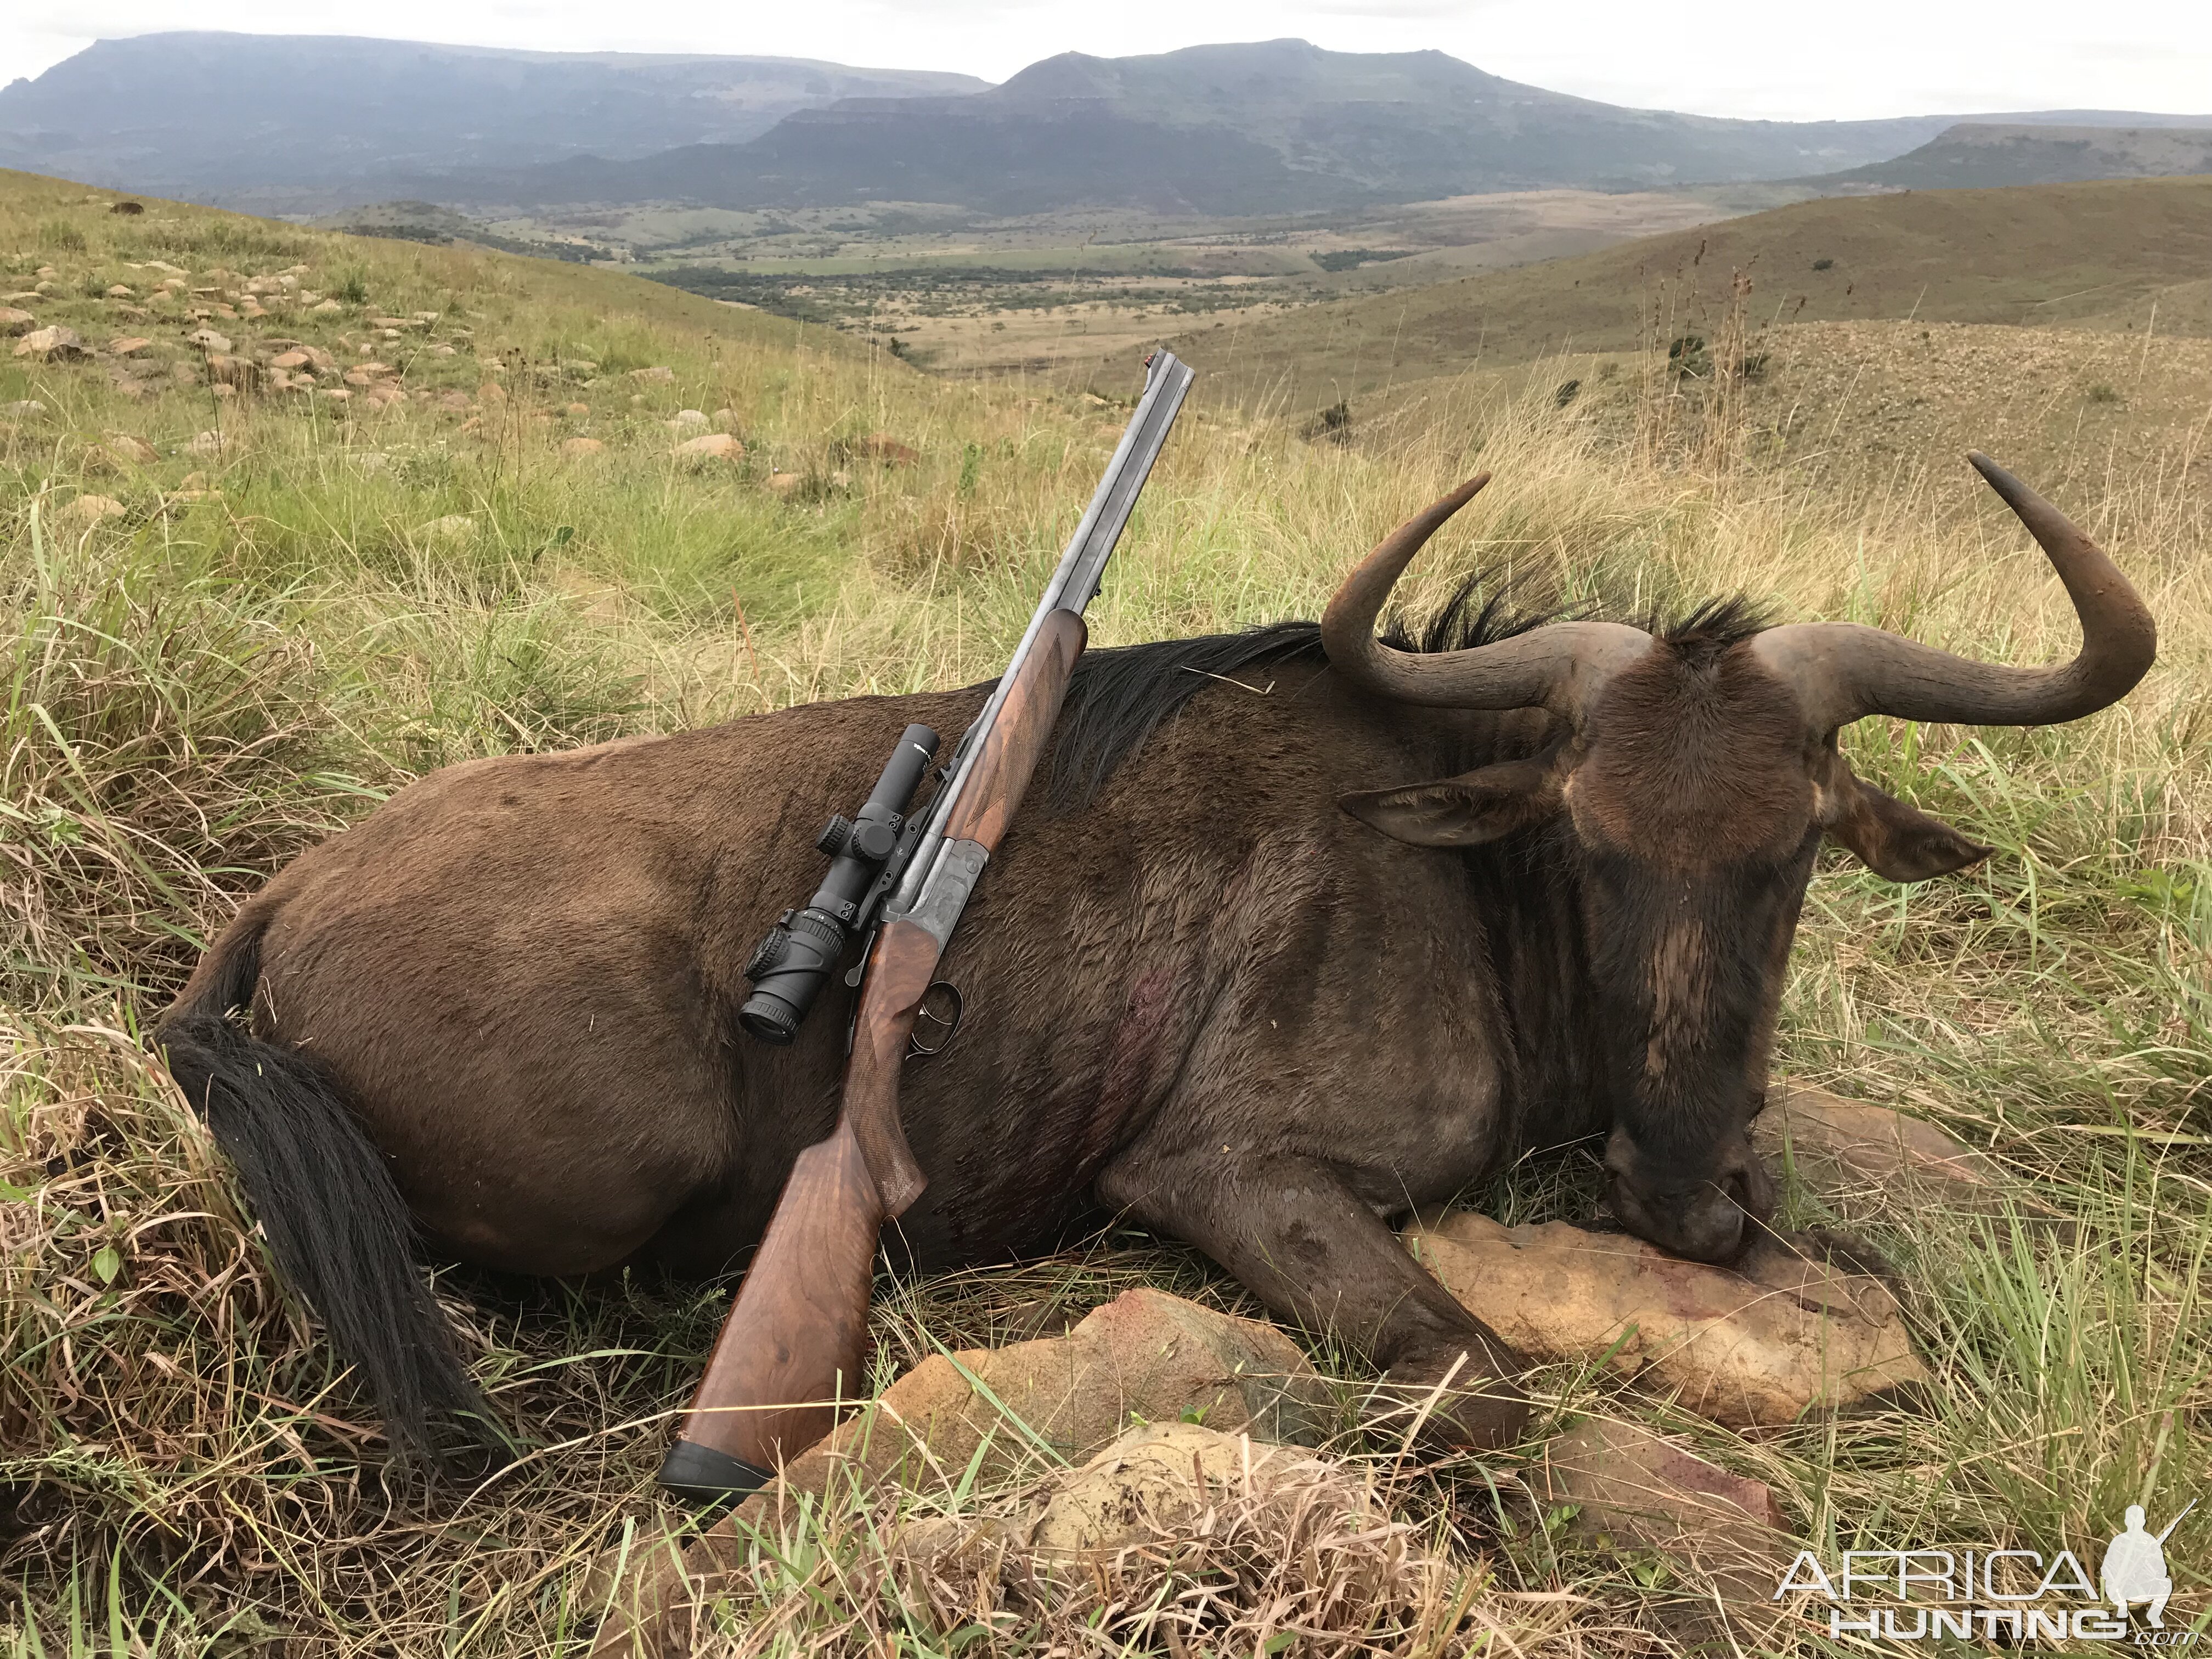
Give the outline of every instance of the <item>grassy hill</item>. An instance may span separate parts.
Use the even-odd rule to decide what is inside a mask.
[[[2119,178],[2176,176],[2212,173],[2212,127],[2073,127],[1973,122],[1954,126],[1927,144],[1897,158],[1831,175],[1816,182],[1825,185],[1863,184],[1905,189],[1997,187]]]
[[[1480,363],[1514,364],[1557,352],[1619,352],[1717,331],[1739,300],[1748,326],[1887,319],[2094,327],[2139,324],[2162,295],[2159,327],[2166,331],[2205,329],[2204,272],[2212,266],[2212,178],[2111,181],[1986,191],[1924,192],[1810,201],[1558,261],[1306,309],[1258,322],[1196,329],[1174,343],[1177,352],[1248,398],[1273,397],[1304,408]]]
[[[935,381],[854,342],[599,270],[276,225],[156,201],[133,217],[78,185],[0,174],[0,306],[31,313],[0,341],[0,1654],[580,1659],[615,1585],[600,1551],[644,1558],[672,1521],[652,1476],[726,1304],[720,1289],[629,1275],[577,1287],[443,1274],[464,1355],[531,1455],[483,1483],[432,1486],[392,1460],[365,1395],[276,1283],[223,1159],[140,1039],[204,941],[270,872],[431,767],[696,726],[819,697],[968,684],[997,671],[1122,428],[1125,408],[1018,382]],[[2161,623],[2160,662],[2120,708],[2062,728],[1978,731],[1869,720],[1842,738],[1854,767],[1997,850],[1967,876],[1900,890],[1832,856],[1811,886],[1777,1042],[1781,1068],[1946,1126],[2021,1182],[1996,1215],[1878,1190],[1836,1197],[1780,1169],[1790,1225],[1846,1224],[1892,1258],[1931,1380],[1924,1397],[1746,1436],[1584,1363],[1540,1366],[1540,1433],[1495,1455],[1432,1463],[1348,1429],[1330,1450],[1362,1462],[1442,1563],[1425,1653],[1679,1656],[1716,1589],[1699,1572],[1569,1529],[1538,1490],[1547,1433],[1590,1415],[1643,1423],[1771,1487],[1791,1529],[1832,1553],[1954,1539],[2094,1558],[2129,1502],[2167,1517],[2211,1480],[2212,1195],[2212,492],[2136,445],[2126,365],[2094,413],[2104,466],[2051,488],[2142,586]],[[2055,661],[2074,649],[2072,612],[2038,552],[1962,465],[1882,476],[1771,466],[1763,433],[1720,404],[1656,383],[1614,428],[1540,382],[1525,397],[1462,378],[1313,441],[1200,384],[1091,611],[1101,646],[1315,615],[1347,565],[1402,516],[1480,465],[1498,479],[1439,539],[1410,584],[1416,610],[1476,568],[1510,571],[1527,593],[1632,610],[1741,590],[1785,617],[1850,617],[1996,659]],[[1037,1626],[908,1594],[882,1563],[896,1492],[816,1513],[718,1612],[714,1653],[1020,1656]],[[1045,1262],[878,1283],[870,1375],[879,1382],[943,1348],[1004,1344],[1145,1283],[1249,1312],[1235,1285],[1187,1249],[1119,1229]],[[1125,1606],[1233,1605],[1246,1636],[1200,1631],[1190,1651],[1249,1652],[1282,1634],[1273,1560],[1138,1552]],[[1914,388],[1972,426],[2038,380],[2042,331],[1938,329]],[[1587,1219],[1598,1194],[1584,1164],[1537,1158],[1469,1199],[1513,1220]],[[1890,422],[1865,391],[1900,325],[1851,324],[1814,391],[1827,419]],[[1373,1376],[1320,1340],[1309,1352],[1357,1400]],[[2202,1620],[2203,1579],[2185,1568],[2170,1620]],[[963,1515],[1008,1496],[980,1480]]]

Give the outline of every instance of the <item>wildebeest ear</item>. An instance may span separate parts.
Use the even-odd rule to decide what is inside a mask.
[[[1338,798],[1345,811],[1396,840],[1417,846],[1465,848],[1490,842],[1540,819],[1557,808],[1560,797],[1553,768],[1537,761],[1499,763],[1459,776],[1384,790],[1347,793]]]
[[[1915,882],[1966,868],[1987,857],[1993,849],[1972,842],[1949,826],[1845,771],[1838,788],[1839,812],[1826,832],[1882,878],[1900,883]]]

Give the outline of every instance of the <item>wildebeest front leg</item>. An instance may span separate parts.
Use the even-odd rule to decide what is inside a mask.
[[[1426,1273],[1387,1224],[1324,1164],[1281,1154],[1237,1160],[1136,1152],[1124,1156],[1101,1176],[1097,1190],[1105,1203],[1199,1247],[1253,1291],[1273,1313],[1316,1334],[1337,1336],[1359,1349],[1385,1374],[1374,1403],[1384,1423],[1412,1424],[1415,1411],[1449,1374],[1451,1390],[1434,1403],[1425,1437],[1454,1445],[1494,1448],[1518,1438],[1529,1414],[1525,1395],[1514,1380],[1526,1363]]]

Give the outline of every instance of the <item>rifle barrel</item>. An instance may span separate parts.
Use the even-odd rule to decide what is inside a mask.
[[[989,731],[1048,615],[1059,609],[1081,615],[1098,589],[1104,570],[1194,378],[1192,370],[1163,347],[1149,360],[1147,385],[1092,499],[1067,545],[1031,621],[987,703],[960,740],[952,758],[951,773],[932,802],[927,825],[902,878],[884,906],[887,916],[909,912],[931,879],[942,850],[943,830],[966,786],[981,734]]]

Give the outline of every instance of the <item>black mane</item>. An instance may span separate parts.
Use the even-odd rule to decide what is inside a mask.
[[[1050,800],[1056,811],[1080,810],[1094,800],[1121,763],[1137,751],[1157,727],[1212,684],[1248,669],[1325,660],[1317,622],[1285,620],[1246,630],[1087,652],[1079,659],[1060,716],[1050,778]],[[1382,635],[1386,643],[1403,651],[1428,653],[1479,647],[1569,617],[1563,609],[1522,610],[1503,585],[1490,585],[1484,572],[1468,577],[1441,608],[1417,625],[1395,619]],[[1650,614],[1635,624],[1677,647],[1705,653],[1718,652],[1759,631],[1767,624],[1754,605],[1741,597],[1702,602],[1675,621]]]

